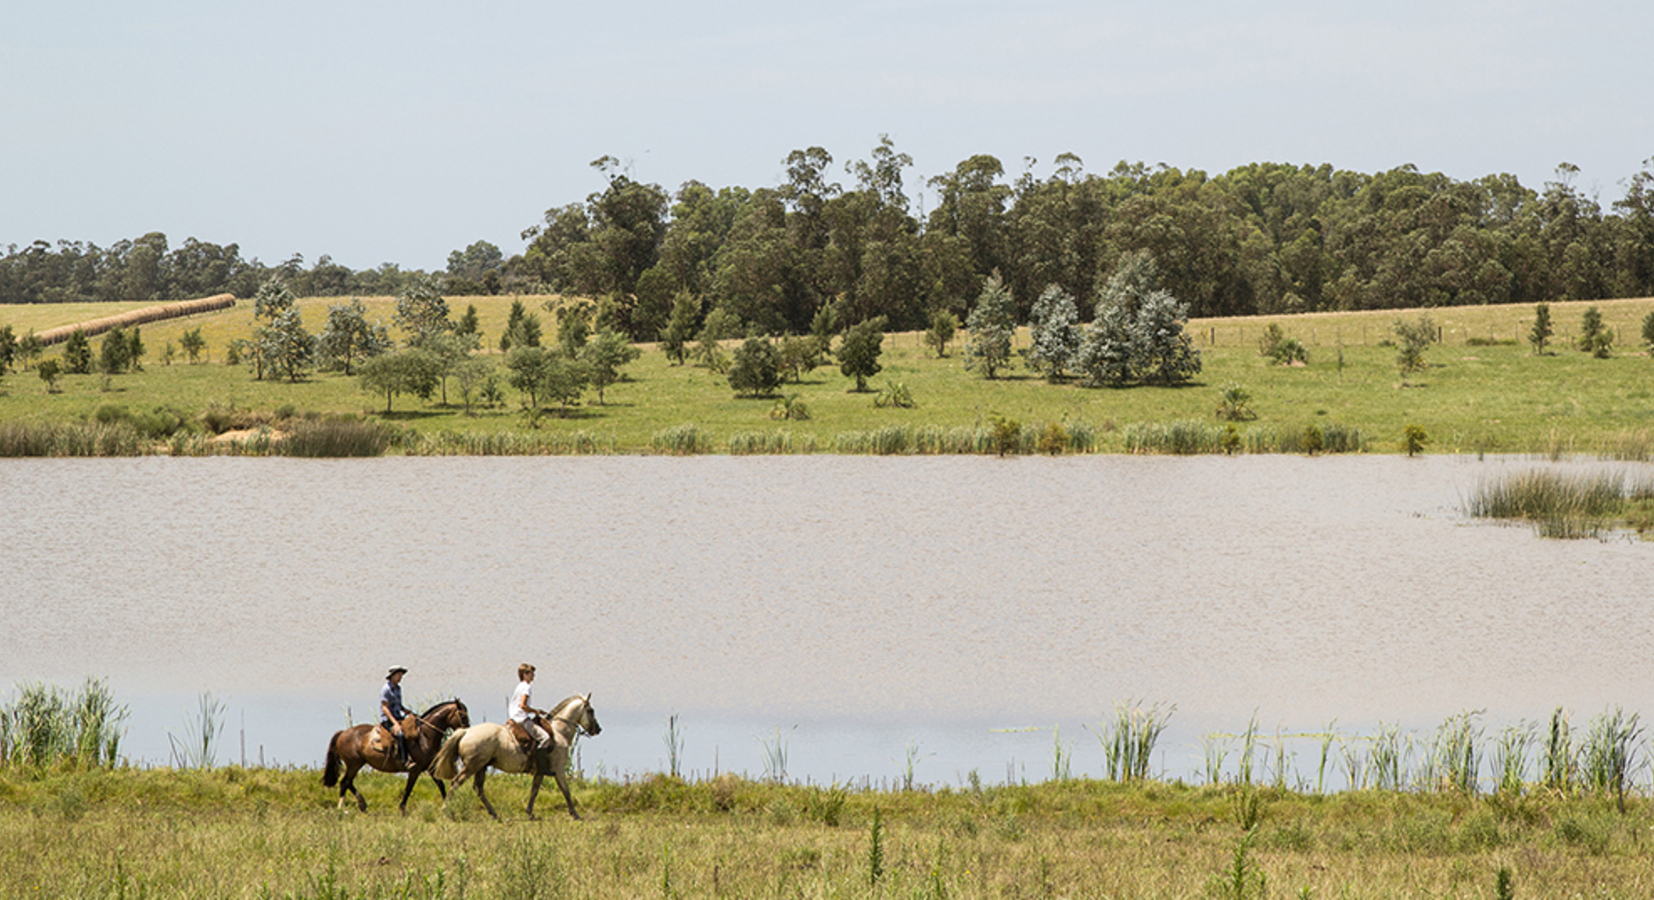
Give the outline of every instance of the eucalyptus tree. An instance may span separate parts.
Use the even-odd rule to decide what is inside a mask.
[[[882,316],[862,321],[846,330],[842,335],[837,353],[842,374],[856,380],[856,392],[866,392],[866,381],[883,369],[879,359],[882,353],[883,329],[886,323]]]
[[[451,332],[454,328],[449,308],[436,277],[420,276],[409,281],[397,297],[394,324],[402,331],[405,345],[414,348],[421,347],[438,336]]]
[[[970,336],[965,348],[965,367],[969,370],[980,371],[989,379],[995,378],[999,370],[1010,365],[1015,326],[1013,297],[998,274],[994,273],[985,279],[983,288],[965,324]]]
[[[1074,366],[1089,386],[1120,386],[1134,381],[1166,385],[1186,382],[1202,369],[1201,359],[1186,330],[1187,307],[1159,285],[1157,266],[1153,257],[1141,252],[1125,257],[1099,294],[1094,321],[1086,329]]]
[[[366,309],[360,298],[353,298],[349,303],[333,304],[329,306],[327,322],[317,339],[318,356],[325,368],[340,370],[347,376],[352,375],[355,362],[390,351],[393,344],[386,329],[381,323],[371,323],[367,320]]]
[[[939,203],[928,217],[926,233],[952,236],[961,240],[967,250],[973,273],[982,279],[1006,264],[1006,205],[1012,194],[1011,188],[999,181],[1004,174],[1003,164],[994,156],[979,153],[959,163],[952,172],[932,177],[927,184],[939,193]]]
[[[391,414],[393,398],[401,394],[411,394],[428,399],[436,389],[438,364],[429,352],[416,348],[374,356],[364,360],[358,368],[357,378],[363,391],[386,397],[386,414]]]
[[[603,405],[605,388],[621,379],[621,368],[639,358],[641,351],[629,343],[624,335],[612,330],[605,329],[597,332],[579,352],[578,359],[588,367],[591,385],[596,388],[598,395],[598,404]]]
[[[1051,285],[1044,290],[1030,311],[1030,326],[1032,343],[1027,353],[1028,364],[1052,381],[1063,378],[1068,372],[1078,352],[1083,336],[1079,324],[1078,309],[1073,296],[1059,286]]]
[[[670,318],[666,328],[661,335],[660,348],[676,365],[682,365],[686,359],[688,342],[694,337],[700,309],[700,302],[695,296],[685,291],[680,291],[674,299]]]

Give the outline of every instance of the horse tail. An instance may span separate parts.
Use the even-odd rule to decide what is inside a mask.
[[[461,739],[468,729],[458,729],[451,733],[441,746],[429,769],[432,777],[441,780],[453,780],[458,774],[458,759]]]
[[[337,732],[329,741],[324,764],[322,783],[324,787],[335,787],[338,781],[341,762],[337,749],[338,742],[343,732]]]

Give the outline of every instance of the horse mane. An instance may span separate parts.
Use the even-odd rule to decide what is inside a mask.
[[[585,700],[582,695],[576,694],[562,700],[551,709],[548,718],[554,718],[566,708],[577,700]]]
[[[422,718],[428,717],[434,712],[441,707],[452,704],[456,704],[460,702],[457,697],[449,700],[442,701],[433,705],[419,715]]]

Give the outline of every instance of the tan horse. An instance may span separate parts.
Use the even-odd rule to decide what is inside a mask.
[[[377,724],[364,724],[336,732],[329,742],[322,780],[324,787],[339,787],[339,806],[343,807],[347,790],[355,795],[359,810],[366,812],[366,800],[353,783],[357,772],[365,765],[381,771],[395,773],[408,772],[408,779],[398,808],[406,815],[406,803],[419,776],[430,768],[447,732],[468,727],[470,723],[466,706],[456,699],[438,704],[420,715],[409,715],[403,724],[412,769],[401,766],[393,736]],[[446,787],[433,775],[440,793],[446,801]],[[338,777],[341,766],[344,770],[343,778]]]
[[[484,784],[489,766],[510,773],[532,772],[534,777],[527,805],[528,818],[534,819],[534,804],[546,771],[535,766],[534,754],[524,753],[505,726],[493,723],[484,723],[453,733],[443,744],[430,768],[434,778],[451,780],[457,789],[468,777],[473,778],[475,790],[489,814],[498,821],[498,816],[485,794]],[[567,783],[567,772],[572,744],[580,731],[596,737],[601,730],[588,694],[569,697],[552,709],[550,722],[553,744],[549,754],[549,769],[564,797],[571,817],[580,819]]]

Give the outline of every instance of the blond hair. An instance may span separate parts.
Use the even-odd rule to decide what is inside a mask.
[[[537,671],[533,665],[526,663],[519,665],[517,672],[520,681],[525,679],[526,676]]]

